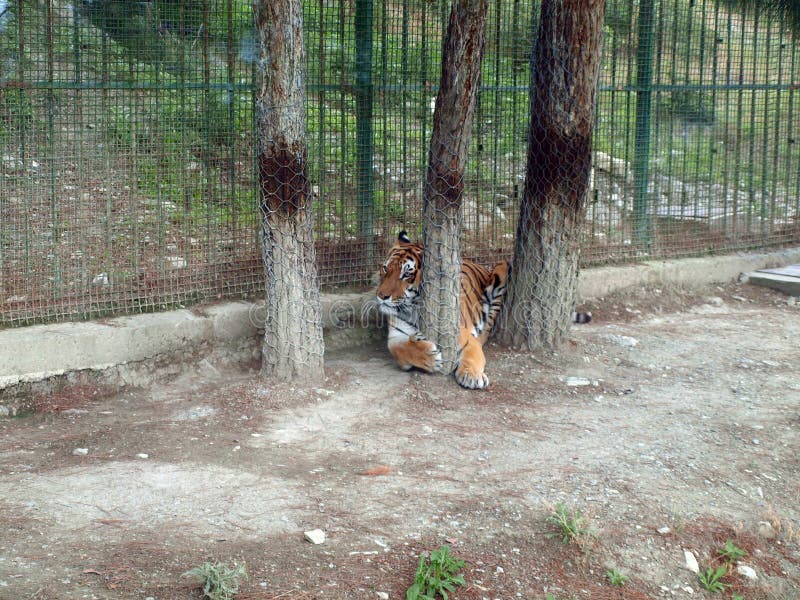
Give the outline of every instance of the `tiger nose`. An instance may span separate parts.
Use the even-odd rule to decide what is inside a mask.
[[[385,294],[378,292],[377,295],[380,300],[386,300],[390,298],[390,294]]]

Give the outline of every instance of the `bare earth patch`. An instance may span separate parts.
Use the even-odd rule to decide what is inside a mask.
[[[594,323],[574,328],[570,344],[556,356],[517,354],[489,347],[490,390],[467,393],[448,378],[398,371],[380,344],[327,356],[327,381],[312,389],[259,381],[252,370],[220,372],[207,364],[148,388],[117,391],[82,389],[60,395],[32,416],[0,422],[0,598],[201,598],[199,591],[180,575],[200,562],[245,562],[250,576],[238,598],[354,599],[404,598],[420,553],[446,543],[466,562],[466,586],[452,596],[457,599],[542,598],[549,592],[559,599],[731,598],[792,600],[800,597],[800,310],[778,293],[735,284],[696,294],[651,289],[594,303]],[[729,539],[749,554],[741,562],[756,570],[755,582],[733,573],[723,580],[732,587],[719,596],[705,592],[684,565],[684,550],[693,551],[702,569],[720,564],[717,552]],[[579,543],[562,544],[545,518],[557,502],[586,515],[594,536]],[[611,586],[604,575],[612,567],[631,577],[623,587]],[[303,530],[324,529],[327,542],[316,546],[304,541]]]

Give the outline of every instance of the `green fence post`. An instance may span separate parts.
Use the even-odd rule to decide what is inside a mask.
[[[373,37],[373,0],[355,0],[355,84],[356,112],[356,171],[358,214],[358,235],[365,243],[364,267],[368,269],[372,265],[374,254],[374,186],[373,163],[373,130],[372,126],[373,110],[372,65]]]
[[[648,181],[650,150],[651,109],[652,103],[654,7],[656,0],[640,0],[639,13],[636,83],[637,97],[635,119],[634,182],[634,240],[637,247],[648,251],[652,245],[648,208],[649,204]]]

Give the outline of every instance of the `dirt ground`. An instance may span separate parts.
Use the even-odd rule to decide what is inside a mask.
[[[641,290],[593,304],[594,322],[573,329],[570,343],[556,356],[511,353],[497,347],[488,348],[489,391],[465,392],[448,378],[398,371],[379,340],[327,356],[327,381],[312,389],[259,381],[251,364],[234,368],[205,360],[178,376],[157,381],[147,388],[112,390],[87,385],[40,399],[37,414],[0,421],[0,599],[134,598],[164,600],[202,597],[195,584],[181,574],[202,562],[245,562],[249,576],[237,599],[404,599],[420,554],[446,544],[465,562],[466,584],[451,599],[565,599],[729,598],[794,600],[800,597],[800,310],[779,293],[738,283],[691,294],[673,290]],[[731,587],[716,596],[702,589],[697,576],[685,567],[684,550],[692,551],[703,569],[722,563],[717,553],[728,539],[749,553],[741,562],[755,569],[756,581],[732,572],[722,580]],[[548,535],[556,530],[546,519],[557,503],[583,513],[592,533],[566,544]],[[612,567],[630,577],[623,587],[613,587],[604,575]],[[318,527],[327,533],[323,545],[305,542],[303,532]]]

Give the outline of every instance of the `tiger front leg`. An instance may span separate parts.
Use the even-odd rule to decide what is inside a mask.
[[[489,379],[484,371],[486,362],[484,352],[479,340],[468,333],[462,332],[459,339],[459,343],[461,350],[457,366],[454,374],[455,378],[459,385],[468,389],[483,389],[488,387],[489,383]]]
[[[440,350],[434,343],[427,340],[416,327],[402,320],[392,318],[389,323],[388,340],[388,349],[402,370],[408,370],[415,368],[431,373],[440,371],[442,367],[442,355]]]

